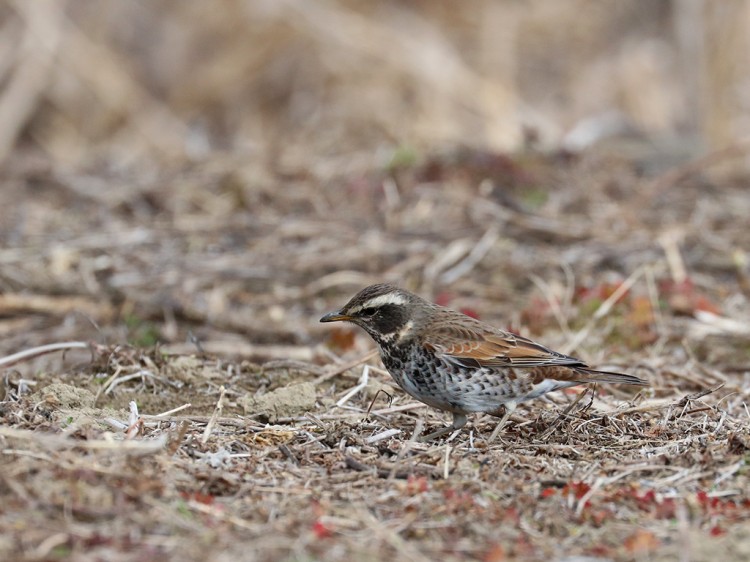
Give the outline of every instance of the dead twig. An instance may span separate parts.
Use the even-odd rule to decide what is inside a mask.
[[[28,360],[42,355],[56,351],[74,349],[92,349],[91,344],[83,342],[61,342],[63,343],[48,344],[32,348],[10,355],[0,358],[0,368],[6,368],[22,361]]]
[[[320,376],[312,382],[317,385],[338,376],[346,371],[359,365],[377,356],[378,352],[377,350],[372,350],[372,351],[356,359],[341,365],[334,366],[330,371],[325,374]]]
[[[34,442],[48,449],[55,450],[77,448],[89,450],[107,451],[117,453],[151,454],[163,450],[168,440],[167,433],[163,434],[154,439],[134,440],[127,440],[110,438],[86,440],[79,440],[33,431],[0,426],[0,436]]]
[[[308,362],[313,360],[315,356],[315,350],[307,346],[281,345],[267,345],[222,341],[201,341],[200,346],[201,353],[213,355],[259,359],[278,357],[299,361]],[[194,343],[176,343],[161,346],[160,351],[167,355],[190,355],[195,353],[196,348]]]
[[[366,388],[368,383],[369,368],[368,364],[363,367],[362,374],[357,385],[348,391],[341,399],[336,402],[336,407],[341,407],[347,402],[355,395],[362,390]]]
[[[8,293],[0,295],[0,314],[9,315],[34,313],[48,315],[61,316],[75,312],[80,312],[91,318],[94,318],[101,322],[111,319],[115,316],[115,308],[108,303],[88,297],[72,296],[60,296]]]
[[[373,444],[380,441],[400,434],[402,430],[394,428],[379,433],[363,439],[366,444]]]
[[[220,395],[218,399],[213,413],[204,431],[203,435],[201,439],[201,443],[205,444],[208,440],[212,432],[218,418],[223,410],[223,402],[226,391],[226,388],[222,385],[220,388]]]
[[[424,425],[421,419],[417,419],[413,432],[409,440],[404,443],[400,449],[393,464],[390,474],[388,475],[388,479],[394,479],[397,472],[398,467],[401,461],[405,456],[418,441],[418,439],[422,431]]]
[[[541,435],[540,439],[544,441],[548,439],[557,427],[568,415],[590,389],[592,393],[592,402],[593,400],[593,389],[586,388],[582,392],[578,393],[576,397],[567,407]]]

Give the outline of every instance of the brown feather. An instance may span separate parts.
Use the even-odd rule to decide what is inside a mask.
[[[509,367],[574,366],[586,367],[585,363],[575,358],[555,352],[524,337],[500,330],[452,311],[445,311],[452,313],[429,327],[423,340],[423,346],[453,362],[480,367]]]
[[[424,347],[449,361],[463,365],[477,367],[514,367],[527,369],[531,381],[536,384],[546,379],[552,379],[564,382],[602,382],[641,385],[648,384],[637,376],[594,370],[580,359],[550,350],[544,346],[522,336],[500,330],[456,312],[446,310],[447,314],[439,321],[432,323],[423,340]]]

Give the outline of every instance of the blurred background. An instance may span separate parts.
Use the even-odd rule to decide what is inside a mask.
[[[538,288],[529,275],[570,284],[560,267],[572,267],[581,278],[623,279],[640,265],[663,257],[664,247],[681,250],[687,263],[672,271],[709,264],[733,281],[745,255],[747,141],[750,122],[750,5],[746,0],[546,1],[397,2],[264,0],[93,2],[78,0],[7,0],[0,9],[0,172],[0,253],[4,348],[17,348],[41,329],[49,337],[125,338],[135,342],[182,341],[195,329],[203,339],[237,333],[242,341],[297,344],[316,340],[315,315],[366,283],[388,279],[457,305],[485,307],[504,319],[518,308],[509,294],[529,298]],[[524,327],[529,321],[517,315],[506,322]],[[716,234],[706,243],[705,224]]]
[[[36,2],[8,1],[3,8],[2,92],[2,157],[17,147],[35,148],[59,165],[82,165],[107,157],[123,164],[166,157],[200,160],[218,151],[281,162],[299,152],[327,155],[391,149],[405,142],[417,149],[457,144],[513,151],[530,144],[548,148],[567,145],[578,148],[607,133],[626,132],[657,138],[676,137],[713,149],[743,138],[750,126],[748,32],[750,13],[747,1],[663,0],[629,3],[587,0],[541,1],[401,2],[229,0],[211,3],[170,1],[103,3],[43,0]]]

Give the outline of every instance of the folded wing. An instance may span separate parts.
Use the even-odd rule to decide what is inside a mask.
[[[489,332],[485,330],[468,328],[464,325],[446,324],[430,331],[430,336],[423,342],[424,346],[446,360],[460,365],[472,367],[509,367],[530,368],[546,366],[567,366],[575,368],[587,368],[586,364],[576,358],[555,352],[527,338],[499,330]]]

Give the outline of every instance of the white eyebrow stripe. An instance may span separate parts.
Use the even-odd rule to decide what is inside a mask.
[[[389,293],[372,298],[359,306],[358,306],[349,312],[355,313],[367,308],[376,308],[391,304],[394,305],[400,305],[405,304],[409,301],[407,297],[398,293]]]

